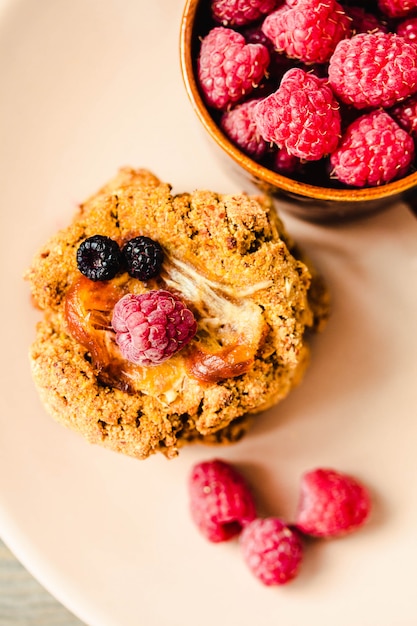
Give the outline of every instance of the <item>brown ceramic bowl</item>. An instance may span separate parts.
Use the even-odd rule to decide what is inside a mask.
[[[326,182],[317,186],[317,180],[296,180],[277,173],[258,163],[244,153],[231,142],[220,129],[215,120],[215,115],[206,106],[201,95],[196,77],[196,64],[201,38],[208,32],[210,25],[209,0],[186,0],[182,18],[180,38],[180,57],[182,74],[187,93],[196,114],[208,134],[218,147],[232,167],[232,173],[240,177],[243,184],[252,183],[263,191],[285,200],[283,208],[300,218],[313,221],[331,221],[355,218],[381,210],[399,199],[417,198],[417,171],[407,176],[384,185],[357,189],[325,186]]]

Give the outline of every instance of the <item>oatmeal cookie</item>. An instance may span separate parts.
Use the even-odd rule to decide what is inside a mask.
[[[26,275],[36,304],[44,312],[29,354],[33,377],[47,410],[59,421],[84,435],[89,441],[143,460],[157,450],[172,458],[184,444],[192,442],[221,443],[235,442],[248,430],[254,415],[281,401],[300,380],[309,359],[308,332],[322,329],[329,313],[329,297],[322,280],[299,253],[267,196],[223,195],[203,190],[173,195],[170,187],[146,170],[123,168],[107,185],[81,205],[71,224],[54,236],[36,255]],[[140,294],[161,288],[178,295],[195,316],[198,331],[189,343],[165,362],[146,367],[126,361],[117,345],[111,324],[112,310],[119,299],[127,293]],[[141,234],[158,242],[164,253],[160,274],[142,282],[122,269],[110,281],[90,281],[77,268],[76,253],[82,241],[99,233],[122,245]]]

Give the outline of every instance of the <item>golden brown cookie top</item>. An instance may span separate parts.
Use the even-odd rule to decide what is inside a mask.
[[[321,280],[300,258],[269,198],[239,194],[229,195],[203,190],[173,195],[170,185],[161,182],[149,171],[124,168],[107,185],[81,205],[71,224],[51,238],[35,257],[27,275],[37,307],[45,311],[45,324],[54,327],[39,333],[35,357],[36,381],[50,407],[64,404],[47,400],[55,393],[46,359],[42,358],[39,336],[50,336],[57,357],[65,344],[66,358],[71,344],[97,385],[108,389],[107,402],[116,394],[125,393],[128,405],[134,396],[144,414],[152,407],[152,417],[167,426],[179,414],[188,415],[189,431],[205,436],[227,426],[247,413],[260,411],[285,396],[298,379],[307,362],[306,329],[320,327],[328,314],[328,296]],[[145,369],[126,362],[116,344],[110,323],[112,310],[119,298],[128,293],[140,294],[153,289],[164,289],[178,294],[197,319],[197,334],[186,347],[163,364]],[[122,270],[114,279],[97,284],[83,277],[77,268],[76,252],[82,240],[98,234],[113,238],[121,247],[129,240],[142,234],[159,242],[165,254],[160,276],[141,282]],[[136,432],[138,456],[142,458],[161,446],[162,436],[159,429],[158,441],[143,444],[149,433],[142,416],[142,432]],[[78,384],[76,371],[71,367],[72,381],[65,397],[67,412],[80,410],[74,397]],[[104,418],[101,409],[101,424],[114,418]],[[171,437],[173,449],[180,439]],[[69,337],[58,341],[59,333]]]

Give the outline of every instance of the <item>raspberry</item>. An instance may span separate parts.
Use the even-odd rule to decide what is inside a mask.
[[[243,529],[240,539],[240,543],[244,560],[254,575],[265,585],[283,585],[294,579],[298,573],[303,554],[302,542],[297,532],[287,526],[280,518],[259,518],[254,520]]]
[[[114,278],[121,266],[121,255],[119,246],[117,242],[106,236],[100,235],[95,235],[84,240],[77,249],[76,258],[78,268],[80,272],[92,281],[105,281]]]
[[[229,540],[240,533],[243,527],[256,517],[255,505],[249,488],[241,474],[231,464],[219,459],[215,459],[198,463],[193,467],[189,481],[190,508],[192,519],[202,534],[211,542],[220,542]]]
[[[381,11],[386,15],[393,18],[400,17],[408,15],[412,11],[417,9],[417,4],[416,0],[378,0],[378,6]]]
[[[338,42],[342,39],[350,35],[350,20],[339,3],[334,0],[300,0],[289,6],[289,2],[268,15],[263,22],[262,30],[275,45],[276,50],[286,53],[289,57],[302,60],[306,63],[323,63],[328,61]]]
[[[360,33],[351,38],[339,42],[330,60],[328,72],[330,84],[336,94],[342,101],[359,109],[370,107],[389,107],[417,91],[417,53],[416,48],[394,33],[376,33]]]
[[[274,170],[284,175],[288,175],[293,174],[300,170],[301,170],[301,160],[287,152],[286,148],[278,148],[278,149],[274,156],[273,167]]]
[[[264,45],[268,50],[270,57],[267,73],[268,78],[267,83],[272,84],[274,88],[270,88],[269,93],[275,90],[277,86],[280,82],[284,73],[294,66],[294,61],[290,59],[284,54],[277,52],[272,41],[262,32],[262,24],[254,25],[252,25],[241,31],[244,36],[247,43],[258,44]],[[257,88],[258,93],[260,88],[265,86],[265,81]]]
[[[358,6],[344,6],[344,10],[351,20],[351,29],[353,34],[380,31],[387,32],[387,27],[374,14],[367,11],[363,8]]]
[[[336,471],[332,469],[316,469],[304,474],[302,478],[300,497],[296,519],[296,527],[303,533],[317,537],[335,537],[354,531],[364,524],[368,518],[371,510],[371,501],[369,493],[365,486],[351,476]]]
[[[250,25],[240,31],[243,35],[245,39],[246,43],[259,44],[266,46],[271,56],[275,49],[273,44],[269,38],[264,34],[261,27],[262,25],[257,24],[255,25]],[[269,73],[269,67],[268,69],[268,75]]]
[[[159,274],[162,265],[163,257],[163,250],[159,243],[146,236],[138,236],[128,241],[123,248],[122,252],[127,268],[129,275],[143,281],[147,280]]]
[[[410,18],[403,20],[397,24],[396,31],[397,35],[401,36],[409,43],[416,45],[417,43],[417,17],[413,17],[415,18]]]
[[[186,345],[196,333],[197,325],[193,314],[176,295],[164,290],[153,290],[139,295],[133,294],[128,294],[122,297],[115,305],[112,318],[112,326],[116,333],[116,341],[123,355],[127,360],[142,366],[158,365],[166,360]]]
[[[417,95],[414,95],[390,109],[389,113],[402,128],[415,138],[417,138]]]
[[[293,68],[285,74],[277,91],[266,98],[256,105],[255,118],[261,136],[268,142],[274,142],[280,147],[285,147],[289,153],[301,159],[312,160],[317,160],[335,149],[339,141],[341,123],[338,103],[335,99],[332,92],[325,79],[321,79],[298,68]]]
[[[357,118],[346,130],[339,147],[331,154],[330,162],[333,169],[332,174],[340,181],[346,184],[358,187],[379,185],[400,177],[406,173],[414,156],[414,142],[410,135],[405,131],[384,111],[378,110]]]
[[[243,26],[257,20],[274,10],[279,0],[212,0],[211,6],[213,19],[220,24],[234,26]]]
[[[247,154],[252,156],[257,159],[261,158],[267,149],[267,144],[260,135],[254,119],[254,109],[260,99],[247,101],[224,113],[220,120],[220,125],[222,129],[229,138],[234,143]]]
[[[236,103],[252,91],[265,75],[270,58],[267,48],[261,44],[246,44],[243,35],[228,28],[220,27],[214,27],[202,41],[198,62],[198,76],[201,89],[208,104],[217,109],[225,109]]]

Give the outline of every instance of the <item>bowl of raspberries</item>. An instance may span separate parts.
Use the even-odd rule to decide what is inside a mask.
[[[286,199],[291,212],[302,218],[317,221],[354,217],[375,211],[401,198],[417,194],[417,0],[342,0],[187,0],[182,17],[180,44],[182,74],[189,99],[204,128],[226,156],[236,173],[243,175],[263,191]]]

